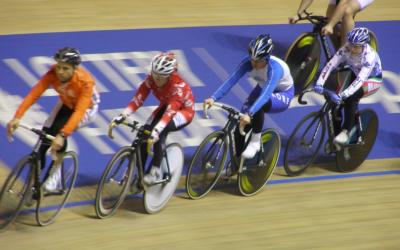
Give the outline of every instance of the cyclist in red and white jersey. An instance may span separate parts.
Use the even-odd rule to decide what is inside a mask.
[[[153,164],[148,174],[145,175],[144,180],[146,184],[153,184],[158,180],[162,179],[164,172],[160,167],[163,153],[163,148],[165,144],[168,133],[179,130],[188,125],[193,119],[195,113],[194,106],[194,98],[189,84],[185,82],[177,72],[177,61],[173,53],[161,53],[154,58],[151,64],[151,72],[142,83],[136,93],[132,100],[121,114],[113,119],[113,121],[119,123],[123,121],[130,115],[138,110],[143,104],[150,92],[160,101],[159,105],[150,116],[146,123],[147,129],[152,131],[150,143],[154,143],[154,153]],[[142,151],[143,155],[142,157],[144,163],[147,157],[146,148],[144,144]]]
[[[371,4],[375,0],[329,0],[329,2],[326,13],[326,16],[329,20],[325,27],[323,27],[322,32],[325,35],[331,35],[334,33],[334,29],[335,25],[341,22],[341,34],[344,34],[341,37],[341,42],[343,46],[346,41],[345,35],[349,32],[355,27],[355,23],[354,19],[356,14]],[[313,0],[302,0],[298,9],[297,14],[289,18],[289,23],[295,23],[308,7],[312,4]]]

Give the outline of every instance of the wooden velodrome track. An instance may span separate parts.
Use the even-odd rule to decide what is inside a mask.
[[[6,232],[0,234],[0,249],[172,249],[360,249],[400,249],[400,175],[387,175],[288,183],[269,185],[258,196],[247,198],[235,194],[233,189],[224,189],[212,192],[202,200],[192,201],[184,198],[184,194],[177,194],[160,214],[146,215],[139,200],[131,200],[110,220],[96,220],[92,205],[68,208],[63,211],[55,224],[43,228],[32,226],[33,218],[14,225]],[[158,1],[100,0],[94,1],[0,0],[0,34],[72,31],[85,30],[143,28],[222,25],[264,24],[286,23],[287,17],[296,11],[299,0],[271,0],[267,1],[221,0],[186,1],[168,0]],[[396,0],[377,0],[362,13],[358,15],[358,20],[400,20],[400,3]],[[367,161],[356,173],[400,169],[400,160],[396,159]],[[75,189],[72,200],[94,200],[94,188]],[[337,173],[319,168],[312,168],[303,176],[337,175]],[[317,1],[311,8],[315,13],[323,14],[326,1]],[[280,168],[273,179],[285,179]],[[3,168],[0,180],[6,175]]]

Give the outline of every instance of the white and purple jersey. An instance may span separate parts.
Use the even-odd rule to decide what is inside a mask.
[[[358,55],[352,55],[350,52],[349,46],[348,42],[346,45],[339,49],[336,53],[323,69],[315,85],[319,85],[323,86],[330,74],[339,64],[344,63],[349,66],[356,76],[356,78],[340,95],[345,98],[350,96],[355,93],[358,89],[362,87],[364,82],[370,78],[382,78],[382,71],[381,62],[379,56],[376,51],[367,44],[363,47],[363,51]]]

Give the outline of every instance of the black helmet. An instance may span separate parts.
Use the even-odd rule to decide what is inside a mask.
[[[77,49],[73,48],[66,47],[61,49],[60,49],[55,53],[54,58],[57,61],[59,61],[71,64],[75,66],[79,65],[81,62],[80,52]]]
[[[255,39],[254,39],[249,43],[248,50],[250,56],[252,60],[268,59],[273,48],[273,43],[271,38],[269,34],[261,34]]]

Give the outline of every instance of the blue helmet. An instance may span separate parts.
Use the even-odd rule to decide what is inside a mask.
[[[252,40],[249,44],[248,49],[249,54],[252,60],[257,60],[264,59],[268,60],[271,52],[273,48],[273,43],[271,38],[269,34],[261,34],[256,38]]]
[[[54,58],[57,61],[59,61],[71,64],[75,66],[79,65],[81,62],[81,58],[80,53],[77,49],[68,47],[67,47],[60,49],[55,53]]]
[[[354,28],[354,29],[347,33],[347,38],[349,42],[350,43],[354,45],[358,45],[360,46],[365,44],[369,42],[370,40],[369,32],[367,28]]]

